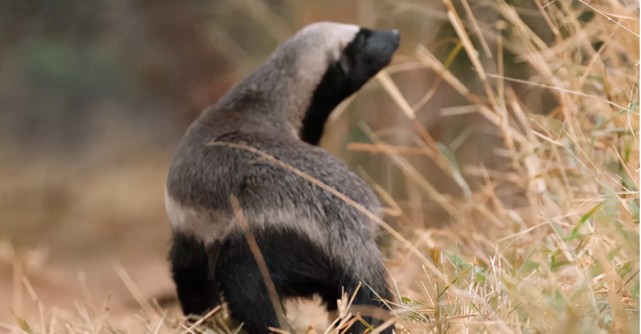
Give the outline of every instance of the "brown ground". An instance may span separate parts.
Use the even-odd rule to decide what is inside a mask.
[[[23,318],[32,326],[39,324],[38,300],[43,304],[45,323],[69,312],[73,313],[69,318],[77,319],[84,309],[96,319],[106,306],[109,311],[109,324],[116,328],[136,331],[144,321],[130,315],[140,311],[141,306],[137,298],[138,289],[144,300],[155,300],[174,317],[181,316],[169,270],[167,256],[170,243],[170,228],[165,216],[162,197],[165,172],[169,155],[161,152],[156,158],[131,158],[117,166],[104,165],[88,167],[83,170],[73,170],[46,165],[44,175],[38,167],[23,169],[4,169],[2,174],[15,176],[1,179],[9,180],[0,185],[3,196],[0,207],[4,213],[1,234],[8,236],[0,241],[0,327],[15,328],[19,318]],[[324,312],[318,312],[318,302],[290,305],[304,312],[291,313],[298,323],[316,323],[317,328],[326,322]],[[128,286],[127,277],[131,278],[134,287]]]
[[[8,236],[1,244],[3,250],[0,262],[0,296],[7,296],[0,299],[0,321],[11,324],[16,323],[12,308],[17,315],[38,313],[28,311],[35,306],[30,297],[25,284],[16,285],[13,279],[23,273],[44,305],[74,310],[76,303],[99,306],[107,300],[111,315],[132,312],[140,307],[117,273],[116,268],[122,267],[138,286],[144,296],[167,301],[173,301],[173,287],[169,274],[166,258],[169,243],[170,229],[164,215],[162,200],[163,179],[168,159],[168,154],[160,154],[157,158],[125,159],[116,166],[95,162],[77,169],[49,164],[35,164],[26,169],[3,169],[4,181],[0,187],[3,198],[0,204],[4,216],[1,231]],[[176,311],[175,303],[169,303],[170,309]]]

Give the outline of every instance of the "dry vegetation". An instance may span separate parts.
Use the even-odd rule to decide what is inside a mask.
[[[383,155],[419,193],[448,214],[449,228],[426,228],[385,189],[376,186],[392,224],[400,233],[380,221],[391,236],[385,247],[392,256],[389,265],[397,300],[390,302],[394,315],[388,324],[395,323],[398,333],[639,333],[639,131],[639,105],[638,84],[639,34],[638,3],[612,0],[535,2],[553,38],[543,41],[523,19],[523,14],[503,0],[489,4],[499,19],[493,27],[480,23],[470,17],[467,0],[456,6],[445,0],[446,17],[459,38],[447,59],[440,60],[421,44],[379,76],[378,83],[389,93],[411,125],[404,130],[416,138],[401,144],[363,126],[370,143],[352,143],[347,149]],[[443,117],[464,113],[478,113],[502,142],[493,152],[503,160],[490,168],[479,164],[460,164],[449,150],[433,140],[421,124],[412,120],[424,101],[407,101],[402,85],[395,84],[395,76],[403,71],[427,71],[439,77],[433,86],[448,85],[460,95],[460,107],[441,111]],[[16,317],[16,324],[0,324],[10,332],[48,333],[149,332],[198,332],[204,330],[203,325],[184,327],[156,303],[145,298],[123,269],[117,271],[140,305],[141,312],[129,315],[130,325],[111,319],[106,305],[78,305],[75,310],[50,312],[51,305],[43,305],[17,269],[14,275],[15,289],[25,290],[26,302],[33,301],[39,313]],[[440,194],[414,162],[422,159],[431,161],[460,188],[460,196]],[[533,110],[513,89],[515,83],[549,91],[557,101],[550,110]],[[448,69],[452,58],[461,53],[466,53],[475,72],[477,86],[470,87]],[[506,76],[503,66],[508,53],[531,70],[525,80]],[[404,6],[420,8],[419,4],[408,2]],[[587,21],[580,15],[592,13]],[[423,100],[432,98],[429,90]],[[472,186],[467,180],[480,180]]]

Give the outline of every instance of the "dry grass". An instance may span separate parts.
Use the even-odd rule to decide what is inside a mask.
[[[638,332],[639,259],[638,220],[638,63],[633,64],[632,59],[638,60],[638,7],[627,8],[615,1],[598,1],[572,7],[566,2],[553,2],[539,8],[554,35],[553,42],[544,42],[525,24],[515,9],[500,1],[493,5],[509,35],[481,26],[474,20],[463,21],[449,1],[444,1],[448,17],[481,82],[483,94],[473,93],[424,47],[417,47],[416,59],[431,70],[437,71],[442,79],[468,100],[467,112],[478,112],[495,127],[505,146],[496,153],[504,156],[509,167],[493,171],[480,166],[467,166],[463,173],[483,177],[484,185],[463,199],[439,198],[429,186],[423,189],[451,215],[456,227],[470,232],[456,234],[433,231],[417,231],[417,247],[432,253],[438,272],[425,267],[421,293],[411,297],[400,295],[397,307],[410,312],[398,326],[411,332],[503,332],[507,333]],[[535,71],[529,78],[518,82],[548,89],[553,92],[559,104],[555,110],[531,110],[518,99],[508,82],[517,80],[504,77],[502,54],[508,50]],[[455,162],[447,159],[432,142],[424,141],[425,155],[434,160],[466,191],[466,184],[456,179],[461,172]],[[384,150],[409,177],[420,183],[426,183],[404,158],[402,151]],[[496,191],[498,187],[509,187],[513,196],[524,196],[526,205],[514,208]],[[591,21],[583,23],[576,18],[587,8],[597,12]],[[484,65],[479,55],[493,52],[496,67]],[[491,40],[498,50],[488,49],[486,40]],[[482,228],[471,226],[470,222],[485,222]],[[376,145],[380,141],[370,132],[371,139]],[[596,50],[593,46],[596,41],[604,41]]]
[[[473,66],[480,89],[471,88],[449,71],[449,60],[441,61],[424,46],[418,46],[406,64],[396,64],[397,72],[428,69],[439,76],[438,85],[450,85],[462,98],[461,108],[442,110],[443,117],[464,113],[479,113],[504,143],[493,152],[505,160],[501,166],[460,165],[450,153],[432,139],[415,117],[433,92],[414,104],[403,96],[403,87],[395,84],[392,70],[377,77],[413,127],[406,129],[421,139],[410,145],[388,142],[377,132],[363,127],[372,144],[352,144],[350,149],[384,155],[423,196],[441,207],[451,220],[451,228],[427,229],[406,223],[400,234],[381,222],[400,241],[389,246],[395,255],[389,264],[397,297],[391,304],[394,315],[386,325],[395,323],[398,333],[635,333],[639,331],[639,187],[638,4],[626,5],[614,0],[535,2],[552,35],[549,40],[542,39],[524,22],[522,14],[503,0],[488,3],[499,19],[493,27],[473,19],[467,0],[456,6],[445,0],[446,17],[458,36],[459,43],[452,48],[452,53],[465,52]],[[166,310],[142,296],[124,270],[118,273],[141,306],[140,314],[130,315],[135,326],[113,324],[106,306],[79,307],[74,311],[47,312],[27,280],[21,276],[21,265],[14,265],[14,289],[26,292],[38,311],[35,323],[16,316],[16,324],[0,324],[10,332],[49,333],[151,332],[193,333],[205,330],[201,323],[189,327],[168,315]],[[440,193],[413,163],[416,158],[432,161],[462,190],[460,198]],[[514,82],[550,91],[558,103],[552,110],[531,110],[513,89]],[[532,71],[526,79],[505,77],[504,57],[508,52]],[[389,212],[404,219],[410,216],[384,188],[376,187]],[[220,332],[234,332],[234,326],[217,317],[225,312],[217,309],[205,323]],[[348,316],[349,296],[344,297],[339,315],[344,316],[327,333],[339,333],[348,321],[358,321]],[[578,18],[583,12],[595,13],[589,22]],[[469,185],[470,178],[481,179],[480,186]]]

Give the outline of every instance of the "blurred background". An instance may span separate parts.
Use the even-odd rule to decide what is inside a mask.
[[[454,220],[443,203],[437,204],[417,183],[406,177],[391,160],[366,144],[373,142],[372,133],[389,144],[412,146],[430,139],[466,179],[462,184],[438,166],[439,162],[408,150],[406,159],[446,201],[469,198],[488,176],[466,166],[480,166],[499,172],[510,168],[499,129],[477,113],[466,108],[469,102],[438,75],[416,61],[414,54],[419,44],[427,48],[472,92],[482,94],[485,88],[463,48],[440,0],[402,1],[380,0],[339,1],[247,0],[57,0],[2,0],[0,4],[0,257],[25,259],[19,269],[10,261],[0,262],[0,297],[15,294],[15,271],[30,273],[30,283],[45,302],[67,308],[84,295],[77,285],[84,281],[97,300],[111,298],[112,313],[127,312],[135,302],[112,268],[122,265],[148,297],[171,299],[173,288],[166,264],[170,232],[163,205],[164,178],[174,147],[191,121],[268,56],[275,46],[306,24],[321,20],[347,22],[380,29],[398,28],[402,34],[401,48],[388,72],[416,114],[412,121],[377,80],[373,80],[330,120],[322,145],[395,200],[382,202],[390,209],[385,219],[402,232],[437,227],[450,230]],[[464,19],[472,12],[481,28],[509,36],[514,33],[489,2],[471,1],[453,4]],[[543,89],[514,82],[509,84],[531,114],[551,114],[559,104],[554,95]],[[508,1],[544,44],[556,38],[534,1]],[[502,75],[526,80],[533,74],[527,63],[514,55],[514,46],[504,46]],[[517,211],[525,205],[524,194],[497,177],[493,189],[507,207]],[[18,298],[0,298],[0,321],[12,322],[11,309],[28,308],[28,292]],[[489,72],[497,73],[497,38],[484,41],[481,61]],[[584,22],[591,20],[595,13],[573,2],[566,5]]]

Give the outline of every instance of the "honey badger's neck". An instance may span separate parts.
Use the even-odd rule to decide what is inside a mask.
[[[213,110],[230,110],[241,113],[246,113],[247,117],[265,116],[272,122],[285,123],[287,128],[303,141],[316,145],[321,138],[326,120],[332,111],[339,103],[362,87],[365,83],[390,62],[392,55],[399,45],[399,34],[395,31],[374,31],[352,25],[322,22],[310,25],[279,46],[263,64],[222,98]]]

